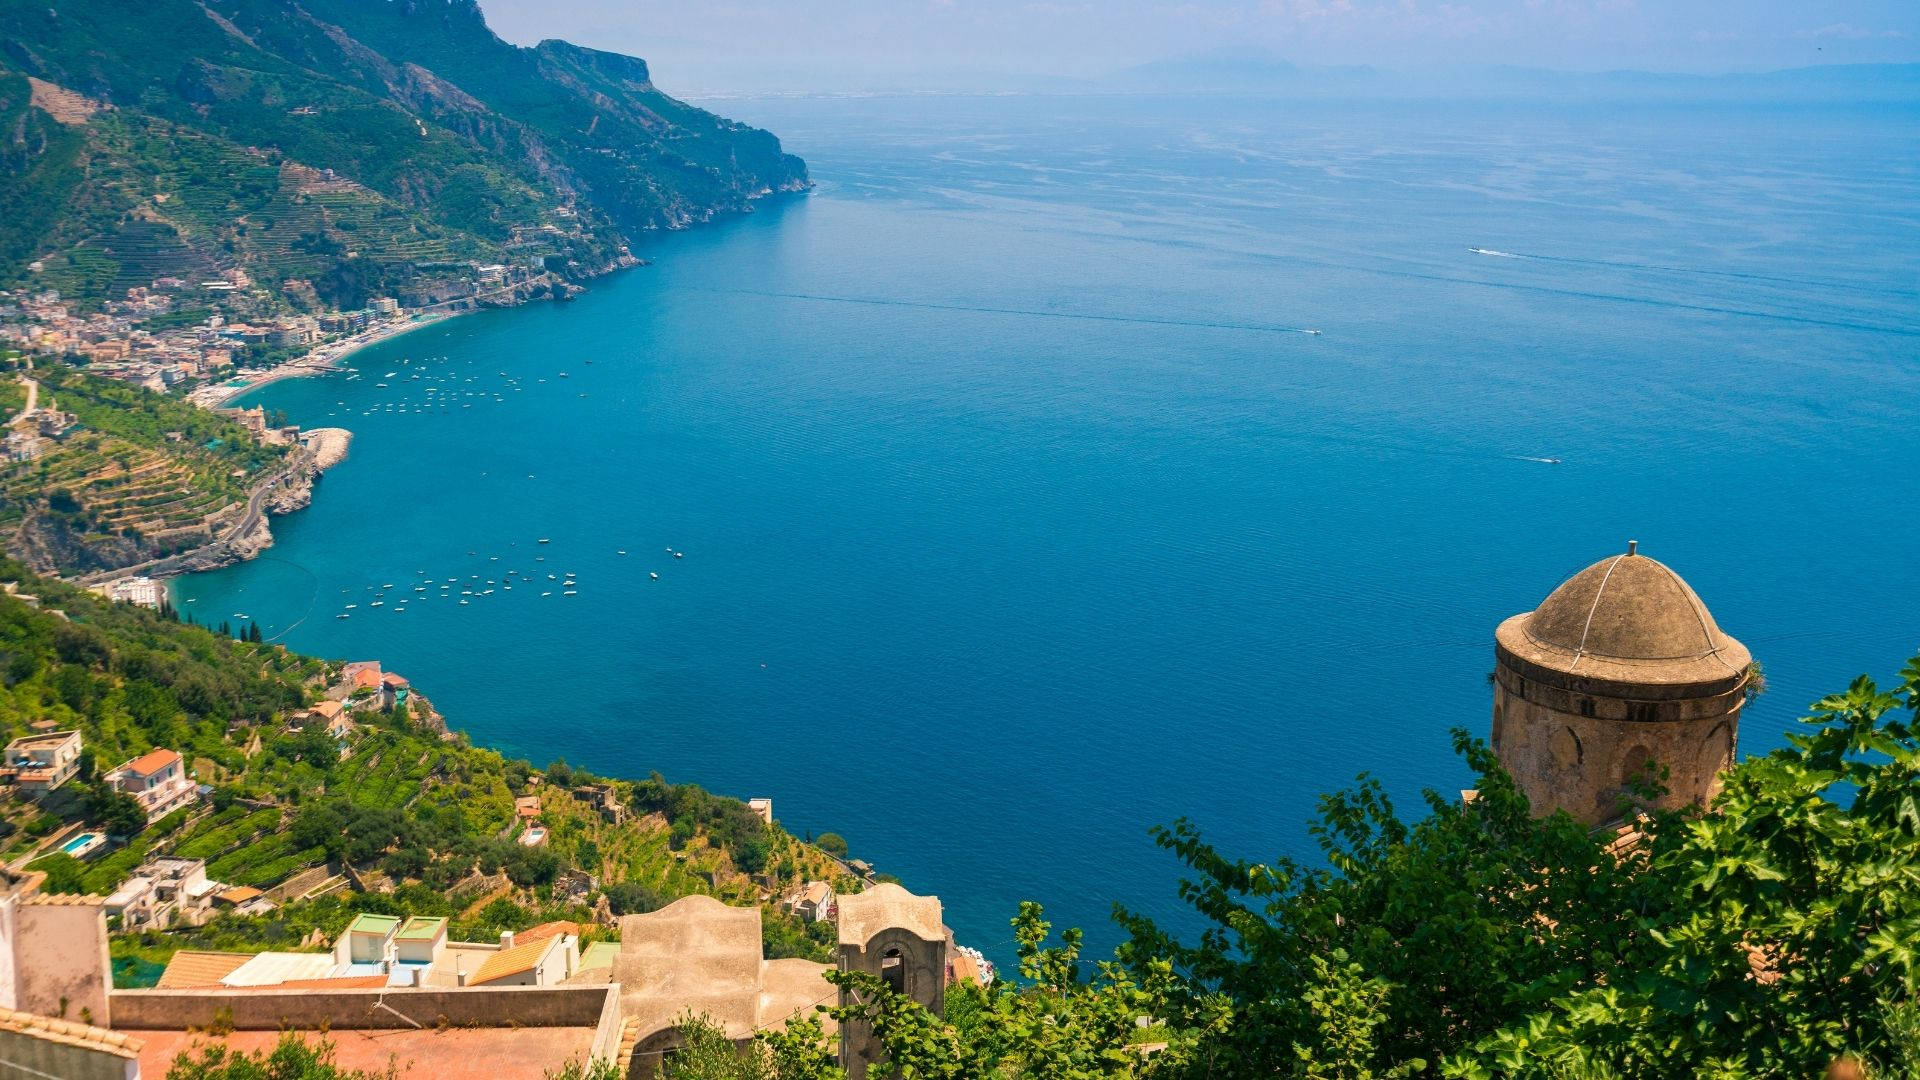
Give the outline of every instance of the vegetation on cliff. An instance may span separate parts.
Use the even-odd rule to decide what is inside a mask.
[[[196,548],[211,541],[223,521],[238,514],[255,482],[272,471],[288,452],[288,447],[263,445],[232,419],[126,383],[89,376],[65,365],[42,363],[31,373],[40,385],[40,405],[73,415],[76,425],[30,460],[0,463],[0,529],[5,529],[7,551],[41,571],[88,572]],[[0,405],[11,415],[23,402],[19,385],[8,381]]]
[[[680,226],[748,206],[760,194],[805,186],[805,167],[769,134],[683,104],[653,88],[644,61],[553,41],[522,49],[494,37],[473,0],[418,0],[372,4],[349,0],[160,0],[135,6],[52,0],[0,8],[0,123],[0,287],[27,284],[95,300],[164,274],[185,276],[239,269],[274,291],[290,279],[309,283],[320,301],[350,308],[440,262],[541,259],[561,273],[590,273],[610,265],[639,230]]]
[[[1914,1076],[1920,1068],[1920,1013],[1913,1000],[1920,931],[1920,658],[1886,692],[1864,678],[1820,703],[1788,746],[1733,768],[1711,810],[1637,818],[1630,833],[1590,832],[1561,814],[1539,821],[1484,744],[1460,734],[1457,745],[1480,779],[1472,801],[1431,793],[1418,820],[1404,818],[1372,781],[1325,799],[1314,829],[1320,860],[1253,862],[1222,856],[1185,823],[1158,833],[1192,873],[1180,891],[1209,927],[1196,939],[1181,939],[1137,915],[1118,912],[1131,937],[1113,959],[1085,969],[1075,931],[1052,940],[1039,908],[1025,904],[1015,921],[1022,979],[985,988],[951,986],[942,1019],[868,975],[829,973],[861,1002],[835,1014],[872,1023],[903,1077],[1305,1077],[1809,1077],[1846,1058],[1856,1075]],[[768,1034],[743,1066],[715,1058],[669,1063],[666,1075],[689,1079],[822,1080],[838,1076],[815,1032]]]
[[[32,597],[0,596],[0,738],[17,737],[45,719],[82,732],[86,744],[80,777],[39,803],[9,802],[0,813],[0,843],[14,860],[67,822],[83,821],[125,838],[124,846],[86,862],[58,852],[32,861],[50,891],[108,893],[150,855],[169,854],[205,859],[212,878],[267,889],[305,875],[280,909],[265,917],[222,916],[204,927],[117,939],[116,956],[128,981],[148,980],[178,947],[297,947],[316,929],[330,938],[358,911],[444,914],[475,934],[522,928],[547,918],[591,919],[603,898],[614,913],[645,911],[694,892],[751,905],[797,881],[832,878],[841,872],[827,855],[767,824],[741,802],[654,777],[636,783],[599,778],[557,762],[544,771],[442,733],[420,700],[384,712],[361,702],[353,732],[344,743],[298,721],[298,713],[338,675],[338,666],[266,644],[243,641],[31,575],[20,565],[0,562],[0,578]],[[211,804],[177,812],[149,826],[107,795],[99,776],[121,762],[156,747],[179,750],[197,779],[212,788]],[[825,941],[771,906],[765,916],[772,955],[825,956]],[[516,841],[520,798],[534,797],[548,843],[531,848]],[[335,875],[356,879],[365,891],[349,890]]]

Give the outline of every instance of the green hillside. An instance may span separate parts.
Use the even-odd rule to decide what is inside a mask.
[[[290,278],[311,280],[322,300],[349,307],[439,261],[542,259],[551,268],[582,276],[609,267],[635,233],[744,210],[761,194],[806,186],[805,166],[768,134],[680,103],[653,88],[643,61],[554,42],[521,49],[494,37],[471,0],[371,4],[341,0],[296,5],[285,0],[161,0],[137,5],[55,0],[45,4],[0,6],[0,117],[11,134],[0,155],[0,287],[33,284],[94,301],[161,272],[208,273],[239,266],[270,289]]]
[[[355,910],[400,910],[457,916],[476,927],[513,930],[547,917],[588,918],[602,894],[616,911],[646,910],[693,892],[751,904],[762,895],[751,874],[774,886],[839,874],[826,854],[765,823],[742,802],[660,779],[604,780],[557,762],[544,771],[442,734],[414,707],[356,710],[357,728],[344,744],[288,721],[339,675],[333,664],[112,603],[0,560],[0,578],[31,598],[0,594],[0,740],[23,736],[37,720],[79,730],[86,741],[81,776],[38,804],[16,797],[0,800],[0,851],[48,874],[45,889],[107,894],[149,855],[167,853],[208,860],[209,873],[223,882],[268,889],[306,870],[317,883],[352,871],[369,891],[338,886],[316,900],[293,898],[270,918],[225,917],[196,930],[149,934],[116,943],[119,954],[147,970],[177,947],[292,946],[316,926],[336,933]],[[180,751],[212,800],[132,832],[124,846],[88,860],[34,853],[49,835],[71,821],[120,832],[127,824],[95,777],[155,746]],[[789,916],[767,909],[768,949],[775,955],[823,955],[825,943]],[[515,798],[538,796],[550,843],[532,849],[515,842]],[[590,783],[608,784],[631,815],[615,824],[578,793]],[[584,870],[597,880],[585,895],[556,895],[554,880],[568,870]]]

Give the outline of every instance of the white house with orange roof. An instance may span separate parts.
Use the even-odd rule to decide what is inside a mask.
[[[116,789],[131,796],[141,805],[150,823],[192,802],[197,792],[197,786],[191,777],[187,775],[181,754],[173,750],[157,748],[122,765],[106,774],[105,780]]]

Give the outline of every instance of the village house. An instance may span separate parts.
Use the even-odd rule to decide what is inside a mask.
[[[835,913],[835,895],[831,885],[823,881],[809,881],[793,889],[782,901],[782,907],[791,914],[811,923],[831,919]]]
[[[26,736],[11,741],[4,750],[5,766],[0,768],[0,777],[11,778],[21,793],[30,796],[43,795],[61,787],[78,772],[83,737],[78,731],[58,731]]]
[[[301,713],[299,722],[301,727],[321,727],[329,736],[342,741],[351,735],[354,725],[342,702],[335,700],[324,700]]]
[[[630,808],[619,798],[617,790],[612,784],[597,783],[584,785],[574,789],[575,797],[593,807],[606,822],[617,825],[626,822]]]
[[[183,758],[175,751],[157,748],[106,773],[105,780],[117,790],[132,796],[142,807],[150,824],[171,812],[192,802],[197,793],[197,785],[186,772]]]

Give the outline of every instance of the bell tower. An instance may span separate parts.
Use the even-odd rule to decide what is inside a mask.
[[[936,896],[916,896],[895,883],[883,883],[860,893],[838,897],[838,958],[840,970],[874,974],[894,992],[911,998],[937,1015],[943,1015],[950,936],[943,923],[941,904]],[[851,1020],[840,1027],[840,1061],[850,1080],[865,1080],[869,1067],[884,1062],[884,1052],[869,1024]],[[849,990],[841,990],[841,1006],[856,1004]]]

